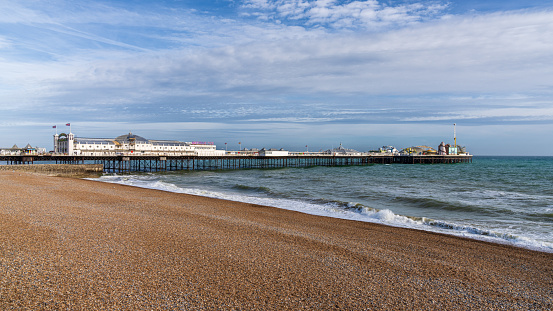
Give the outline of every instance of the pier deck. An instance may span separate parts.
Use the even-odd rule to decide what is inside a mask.
[[[472,155],[461,155],[457,156],[451,155],[440,156],[436,155],[420,155],[408,156],[392,155],[332,156],[317,156],[309,155],[287,156],[268,156],[268,157],[248,155],[202,156],[180,155],[117,155],[95,156],[42,155],[25,155],[23,156],[0,156],[0,162],[5,162],[9,165],[14,164],[31,164],[37,162],[47,162],[59,164],[103,164],[105,173],[151,172],[162,171],[189,170],[224,170],[258,168],[256,169],[273,168],[321,166],[357,166],[377,164],[437,164],[472,163]]]

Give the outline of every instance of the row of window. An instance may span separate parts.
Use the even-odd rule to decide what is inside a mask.
[[[115,146],[111,145],[112,146],[100,145],[85,145],[77,144],[76,147],[78,149],[115,149]],[[165,146],[153,146],[153,150],[190,150],[194,149],[188,146],[171,147]],[[131,147],[127,145],[124,145],[122,149],[128,150]],[[135,149],[145,150],[149,150],[146,148],[137,148]],[[209,149],[213,149],[215,148],[211,148]],[[198,149],[197,146],[196,149]]]

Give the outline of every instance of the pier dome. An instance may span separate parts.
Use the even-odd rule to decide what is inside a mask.
[[[115,140],[116,141],[120,143],[138,142],[147,143],[148,143],[148,140],[140,136],[136,135],[135,135],[130,132],[130,133],[116,137]]]

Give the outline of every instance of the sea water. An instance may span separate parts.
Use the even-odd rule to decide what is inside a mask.
[[[205,171],[186,171],[155,173],[143,173],[132,175],[108,175],[98,179],[102,181],[258,204],[323,216],[362,221],[443,233],[513,245],[553,253],[553,157],[475,157],[471,163],[420,165],[403,164],[336,167],[323,167]]]

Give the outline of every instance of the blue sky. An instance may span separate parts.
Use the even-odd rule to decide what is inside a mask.
[[[147,138],[189,141],[213,141],[223,148],[226,141],[230,149],[239,147],[274,148],[321,150],[335,147],[341,142],[347,147],[363,151],[389,144],[401,148],[417,145],[437,146],[441,141],[453,142],[453,123],[457,123],[457,140],[473,154],[492,155],[553,155],[553,1],[379,1],[286,0],[146,1],[78,1],[0,0],[0,147],[28,144],[52,148],[53,125],[57,125],[59,132],[66,131],[65,123],[71,122],[74,134],[84,137],[115,137],[130,131]]]

